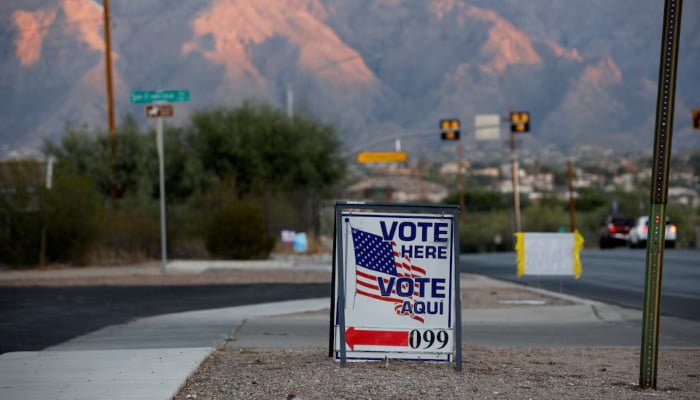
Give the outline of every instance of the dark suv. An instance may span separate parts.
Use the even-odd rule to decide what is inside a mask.
[[[626,246],[628,242],[628,236],[631,228],[635,223],[635,218],[630,216],[622,215],[612,215],[606,218],[600,231],[600,239],[599,244],[601,249],[605,249],[620,246]]]

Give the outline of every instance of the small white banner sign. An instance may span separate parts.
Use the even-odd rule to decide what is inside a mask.
[[[578,232],[570,233],[526,233],[520,232],[515,234],[517,239],[516,245],[517,259],[517,275],[573,275],[577,280],[580,276],[581,272],[580,251],[583,247],[584,239]]]

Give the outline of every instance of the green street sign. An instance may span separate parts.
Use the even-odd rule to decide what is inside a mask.
[[[170,90],[168,91],[132,91],[130,94],[131,103],[139,104],[142,103],[167,102],[185,102],[189,101],[189,90]]]

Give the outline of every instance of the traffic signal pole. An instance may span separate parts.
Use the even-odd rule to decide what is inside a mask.
[[[463,223],[465,219],[465,203],[462,170],[462,151],[461,136],[460,132],[461,128],[461,123],[459,119],[442,119],[440,122],[441,140],[456,141],[457,173],[457,184],[459,193],[460,213],[460,218]]]
[[[519,178],[518,173],[519,169],[517,157],[516,153],[515,136],[514,132],[511,131],[510,136],[510,145],[511,167],[513,194],[513,227],[514,233],[521,232],[520,203],[519,192]]]
[[[520,204],[519,187],[519,168],[517,158],[515,136],[516,133],[524,133],[529,132],[530,117],[529,112],[523,111],[513,111],[512,107],[510,107],[509,118],[511,128],[510,131],[510,144],[512,185],[513,187],[513,234],[521,232]]]
[[[465,223],[465,214],[466,216],[465,204],[464,185],[462,171],[462,149],[461,138],[457,138],[457,165],[458,169],[457,173],[458,181],[459,199],[460,209],[460,216],[461,222]]]

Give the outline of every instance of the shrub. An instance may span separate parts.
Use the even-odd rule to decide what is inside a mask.
[[[460,224],[460,252],[468,253],[479,252],[504,251],[513,249],[513,240],[511,224],[512,223],[511,214],[506,211],[499,211],[497,212],[467,213],[464,217],[466,223]]]
[[[0,265],[7,265],[14,268],[30,266],[38,264],[40,256],[40,245],[41,235],[40,218],[37,212],[18,212],[0,203]]]
[[[250,204],[239,201],[231,201],[224,208],[212,215],[206,234],[206,246],[213,256],[229,259],[264,259],[268,258],[274,246],[275,240],[268,234],[261,209]]]
[[[16,267],[24,267],[36,265],[45,262],[59,262],[79,264],[84,263],[93,241],[96,227],[95,211],[100,202],[94,197],[94,190],[90,182],[86,177],[75,174],[59,174],[55,174],[54,187],[50,189],[31,184],[17,185],[13,196],[0,196],[0,259],[0,263]]]
[[[126,203],[121,200],[120,207],[102,211],[100,218],[100,228],[96,236],[94,249],[91,255],[93,264],[112,264],[135,263],[161,258],[160,241],[159,211],[155,201],[152,205],[146,204],[138,204],[134,202]]]
[[[45,260],[51,262],[62,262],[78,264],[85,264],[90,250],[93,244],[97,227],[96,215],[100,204],[90,180],[86,177],[73,174],[56,174],[54,188],[49,190],[43,190],[40,200],[40,212],[42,219],[42,226],[45,230]]]

